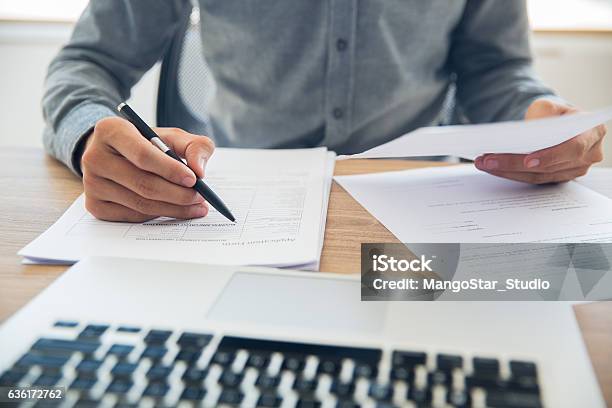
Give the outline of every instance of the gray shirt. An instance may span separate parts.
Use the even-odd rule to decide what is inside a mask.
[[[354,153],[380,144],[418,127],[437,123],[449,86],[455,83],[457,104],[467,119],[473,123],[520,119],[533,99],[553,93],[535,78],[532,71],[525,0],[199,0],[203,54],[216,83],[216,92],[207,112],[216,144],[220,146],[275,148],[325,145],[339,153]],[[43,109],[47,125],[43,139],[47,150],[74,170],[75,149],[79,141],[99,119],[115,114],[114,106],[129,97],[130,89],[164,54],[180,23],[191,8],[190,0],[92,0],[77,23],[70,41],[51,63],[46,81]]]

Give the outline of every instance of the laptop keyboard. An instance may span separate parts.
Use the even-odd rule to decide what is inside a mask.
[[[411,350],[394,350],[383,353],[382,349],[300,343],[155,329],[145,330],[135,326],[111,326],[103,324],[81,324],[71,321],[58,321],[50,331],[51,335],[37,339],[28,351],[0,376],[0,386],[33,385],[43,387],[62,386],[67,388],[66,398],[58,401],[41,400],[34,406],[99,407],[227,406],[234,407],[414,407],[467,407],[536,408],[541,406],[540,391],[536,366],[533,362],[482,357],[465,358],[461,355],[428,353]]]

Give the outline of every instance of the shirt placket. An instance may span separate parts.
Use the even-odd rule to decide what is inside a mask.
[[[350,137],[350,127],[352,111],[353,56],[354,58],[357,8],[357,0],[330,0],[328,40],[325,97],[325,144],[334,146],[344,142]]]

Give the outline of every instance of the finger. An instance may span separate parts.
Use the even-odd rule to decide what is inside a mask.
[[[578,110],[574,107],[559,103],[549,99],[543,98],[535,101],[530,105],[525,115],[525,120],[539,119],[554,116],[558,116],[577,112]]]
[[[170,182],[155,174],[147,172],[138,168],[122,157],[112,156],[105,161],[104,174],[96,174],[99,176],[113,181],[136,193],[142,197],[153,200],[166,202],[172,204],[185,206],[200,203],[204,201],[203,197],[192,188],[184,187]]]
[[[576,167],[576,161],[567,161],[546,167],[527,168],[524,164],[524,159],[527,155],[515,154],[509,154],[491,155],[487,154],[476,158],[474,162],[475,166],[480,170],[487,172],[497,171],[498,172],[526,172],[531,173],[535,172],[550,173]]]
[[[156,218],[153,216],[142,214],[131,209],[115,203],[99,200],[86,193],[85,198],[85,205],[87,210],[95,217],[101,220],[107,221],[124,222],[143,222]]]
[[[209,160],[214,151],[214,143],[209,137],[191,134],[183,130],[175,128],[157,128],[156,131],[169,146],[178,154],[182,157],[186,158],[188,165],[196,174],[200,178],[204,177],[204,172],[206,164]]]
[[[128,189],[110,180],[95,176],[89,176],[83,180],[86,191],[91,196],[100,200],[113,202],[129,208],[139,213],[157,217],[162,216],[181,219],[186,219],[202,217],[208,213],[208,205],[204,202],[187,206],[181,206],[159,201],[151,200],[140,196]]]
[[[195,173],[182,164],[168,156],[150,142],[140,135],[138,131],[132,124],[127,121],[121,121],[125,125],[118,131],[115,122],[109,125],[105,122],[101,120],[96,126],[109,126],[109,129],[95,129],[106,136],[104,141],[110,147],[126,158],[136,166],[141,169],[159,175],[169,181],[183,186],[190,187],[194,185],[196,181]]]
[[[583,166],[552,173],[544,173],[512,172],[501,172],[491,171],[490,174],[500,177],[516,181],[534,184],[541,184],[556,183],[570,181],[578,177],[584,176],[588,171],[589,166]]]
[[[555,146],[538,151],[530,154],[525,157],[524,162],[526,167],[532,169],[550,167],[565,162],[571,161],[586,164],[585,156],[603,137],[596,130],[591,130],[575,137]]]
[[[531,172],[531,169],[527,169],[524,165],[524,159],[526,155],[522,154],[486,154],[479,157],[474,162],[477,168],[484,171],[520,171]]]

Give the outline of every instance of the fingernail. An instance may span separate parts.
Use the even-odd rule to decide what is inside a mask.
[[[527,168],[532,168],[536,167],[540,165],[540,160],[538,159],[530,159],[527,163]]]
[[[200,169],[201,167],[204,172],[204,170],[207,162],[206,158],[203,157],[199,159],[199,163]]]
[[[182,185],[186,186],[187,187],[192,187],[195,183],[193,177],[185,176],[182,181]]]
[[[202,217],[206,215],[208,211],[206,205],[202,204],[203,205],[194,206],[190,211],[192,217]]]
[[[486,169],[491,170],[496,169],[499,167],[499,163],[497,160],[493,159],[489,159],[485,161],[485,165]]]

